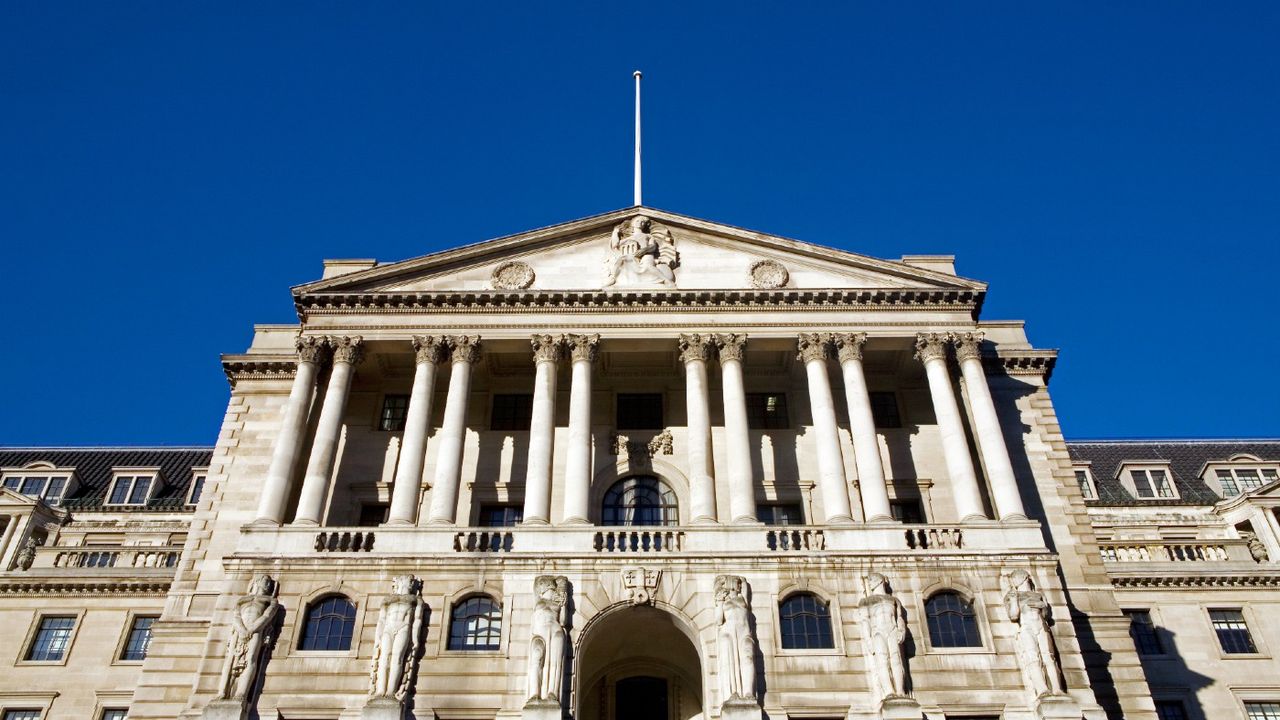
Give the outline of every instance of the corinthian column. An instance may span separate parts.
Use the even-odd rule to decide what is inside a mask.
[[[947,367],[946,356],[947,335],[938,333],[918,334],[916,342],[916,356],[924,364],[943,447],[943,451],[958,514],[962,521],[986,519],[973,464]]]
[[[712,446],[707,375],[706,364],[715,345],[712,336],[693,334],[681,334],[679,341],[680,357],[684,364],[686,378],[687,442],[691,497],[692,523],[712,523],[716,521],[716,509],[715,486],[712,463]]]
[[[279,525],[283,521],[286,503],[301,452],[303,439],[314,394],[319,364],[327,347],[323,337],[299,337],[296,341],[298,361],[294,380],[284,412],[279,433],[275,443],[261,496],[255,524]]]
[[[983,333],[962,333],[951,337],[956,344],[956,355],[964,380],[979,447],[990,483],[997,514],[1001,520],[1018,520],[1026,517],[1009,454],[998,419],[981,359],[980,346],[983,339]]]
[[[862,360],[862,347],[866,339],[866,333],[847,333],[834,336],[843,376],[862,504],[867,521],[892,520],[885,478]]]
[[[341,431],[343,418],[355,365],[359,363],[363,355],[362,338],[358,337],[330,337],[329,342],[333,350],[333,364],[319,417],[295,517],[295,524],[312,526],[319,524],[325,498],[328,492]]]
[[[589,498],[591,479],[591,376],[600,336],[596,334],[586,335],[571,334],[566,337],[572,364],[572,370],[568,438],[565,473],[564,522],[568,524],[589,524]]]
[[[746,524],[757,523],[753,470],[751,460],[751,447],[746,402],[744,375],[742,362],[747,338],[746,334],[719,334],[716,339],[721,366],[728,479],[730,494],[730,513],[732,522]]]
[[[437,438],[438,448],[435,481],[432,489],[428,524],[454,524],[456,517],[465,434],[471,367],[479,358],[479,336],[458,335],[447,338],[451,356],[451,374],[446,403],[443,425]]]
[[[557,377],[557,363],[563,352],[564,341],[563,336],[544,335],[533,335],[531,341],[536,367],[528,453],[523,520],[525,524],[545,525],[549,523],[555,420],[555,401]]]
[[[824,333],[806,333],[800,335],[798,345],[798,358],[805,363],[815,438],[818,452],[819,486],[822,495],[826,524],[847,524],[853,521],[837,428],[835,409],[827,372],[827,363],[831,342],[830,336]]]
[[[423,468],[433,403],[436,366],[443,358],[446,344],[442,336],[413,336],[412,343],[415,353],[415,374],[407,411],[401,449],[395,473],[387,525],[412,525],[417,523],[419,500],[421,496]]]

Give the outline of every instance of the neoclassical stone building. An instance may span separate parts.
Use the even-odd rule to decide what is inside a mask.
[[[322,279],[293,289],[299,324],[258,326],[248,351],[222,357],[232,395],[213,449],[0,449],[0,618],[10,630],[0,638],[0,720],[130,718],[725,720],[872,718],[1280,718],[1276,630],[1263,624],[1277,577],[1280,443],[1065,443],[1046,387],[1057,353],[1031,347],[1019,322],[980,320],[986,284],[956,276],[950,256],[909,256],[890,262],[651,209],[632,208],[400,262],[326,261]]]

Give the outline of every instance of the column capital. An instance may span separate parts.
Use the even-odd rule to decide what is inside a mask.
[[[678,344],[681,362],[686,364],[693,361],[706,361],[710,359],[715,345],[715,336],[698,334],[680,334]]]
[[[565,339],[563,335],[535,334],[530,337],[535,364],[546,362],[555,363],[559,361],[564,353]]]
[[[346,363],[354,366],[360,363],[363,357],[363,341],[361,336],[331,336],[327,340],[333,351],[333,359],[335,363]]]
[[[425,335],[427,336],[413,336],[411,341],[416,357],[416,363],[424,363],[435,364],[443,361],[447,345],[447,339],[442,336]]]
[[[963,333],[951,333],[950,338],[951,342],[955,344],[956,348],[956,356],[958,361],[974,359],[981,360],[981,355],[980,346],[984,338],[984,333],[980,332],[965,332]]]
[[[800,333],[798,340],[798,353],[797,358],[807,363],[816,360],[825,361],[829,355],[832,338],[829,333]]]
[[[916,347],[915,357],[923,362],[937,359],[946,360],[946,346],[949,341],[948,333],[921,333],[916,336],[915,348]]]
[[[473,364],[480,359],[480,337],[476,335],[457,335],[447,337],[446,341],[450,350],[450,359],[453,364],[464,363]]]
[[[742,361],[748,337],[745,333],[723,333],[715,336],[715,340],[721,364],[730,361]]]
[[[595,362],[600,334],[567,334],[566,339],[571,358],[574,362],[584,360],[588,362]]]
[[[319,363],[323,358],[328,348],[328,345],[325,338],[313,336],[301,336],[296,339],[295,344],[299,362]]]
[[[840,362],[853,361],[862,361],[862,347],[867,338],[867,334],[862,332],[854,333],[840,333],[833,336]]]

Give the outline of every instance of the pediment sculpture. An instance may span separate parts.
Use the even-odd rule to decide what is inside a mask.
[[[669,230],[654,223],[647,216],[637,215],[615,227],[610,238],[610,251],[605,261],[605,275],[601,287],[675,287],[675,270],[679,263],[679,254],[676,249],[674,240]]]

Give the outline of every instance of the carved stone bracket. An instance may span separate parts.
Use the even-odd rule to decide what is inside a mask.
[[[622,585],[628,600],[634,605],[652,605],[663,573],[661,569],[642,566],[629,566],[621,569]]]

